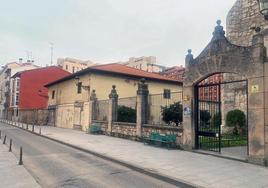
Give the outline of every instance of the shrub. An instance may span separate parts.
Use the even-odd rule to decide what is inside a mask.
[[[177,127],[179,123],[182,122],[183,118],[182,115],[183,117],[183,107],[181,103],[179,102],[177,102],[168,106],[162,107],[162,120],[166,123],[168,124],[175,123]]]
[[[214,114],[211,120],[211,122],[214,126],[215,127],[220,127],[222,123],[221,122],[221,114],[219,113],[215,113],[217,114]]]
[[[205,123],[208,123],[211,118],[211,116],[208,110],[200,110],[200,120]]]
[[[244,112],[240,110],[236,109],[236,110],[229,111],[227,114],[226,119],[226,126],[230,127],[234,127],[233,132],[235,135],[242,134],[244,127],[245,129],[246,121],[246,116]]]
[[[136,110],[132,108],[125,106],[118,106],[117,115],[118,115],[117,120],[119,122],[124,122],[135,123],[136,121]]]

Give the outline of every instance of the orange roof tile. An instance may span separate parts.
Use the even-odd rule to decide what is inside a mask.
[[[179,84],[183,82],[181,82],[175,79],[169,78],[166,77],[156,73],[152,73],[141,70],[116,63],[111,63],[113,64],[108,64],[92,66],[87,68],[87,69],[82,70],[71,75],[56,81],[48,84],[45,86],[51,86],[61,82],[75,78],[77,76],[79,76],[92,72],[98,73],[97,72],[117,74],[118,75],[123,75],[136,78],[144,78],[150,80],[155,80],[162,81],[171,82]]]

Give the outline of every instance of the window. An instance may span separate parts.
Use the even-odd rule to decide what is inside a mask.
[[[170,99],[171,97],[171,93],[170,89],[164,89],[164,91],[163,95],[164,99]]]
[[[75,67],[72,67],[72,73],[76,72],[75,71]]]
[[[19,95],[20,94],[16,93],[16,105],[19,105]]]
[[[19,110],[17,109],[16,109],[16,114],[17,118],[19,114]]]
[[[52,93],[52,99],[56,98],[55,97],[55,90],[53,90]]]
[[[65,66],[67,67],[65,67],[68,72],[68,65]]]
[[[82,82],[79,82],[77,85],[77,92],[78,94],[82,93]]]
[[[20,79],[17,79],[17,84],[16,91],[19,91],[20,89]]]

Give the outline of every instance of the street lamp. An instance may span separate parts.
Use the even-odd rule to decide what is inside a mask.
[[[75,78],[75,82],[76,86],[80,85],[78,84],[81,83],[80,87],[81,87],[85,90],[90,91],[90,86],[81,85],[83,84],[80,82],[79,83],[80,79],[78,76],[75,76],[74,80]]]
[[[259,5],[260,11],[261,14],[264,15],[265,20],[268,20],[268,0],[257,0]]]

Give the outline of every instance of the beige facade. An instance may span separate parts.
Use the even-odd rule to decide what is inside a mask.
[[[57,65],[61,67],[62,69],[71,73],[74,73],[89,67],[97,64],[90,61],[85,61],[72,58],[59,58],[57,61]]]
[[[55,107],[56,111],[56,121],[55,123],[57,127],[71,128],[75,128],[76,125],[79,125],[82,129],[82,130],[86,131],[89,125],[89,117],[90,95],[94,89],[96,92],[96,96],[98,100],[108,100],[113,85],[116,85],[116,89],[119,96],[119,98],[132,97],[137,96],[138,84],[141,78],[139,78],[132,76],[118,75],[120,74],[103,73],[91,71],[91,72],[79,76],[79,82],[81,82],[83,86],[88,86],[91,88],[88,90],[83,88],[79,94],[78,89],[76,82],[74,78],[69,79],[48,86],[49,94],[49,99],[48,103],[49,107]],[[164,89],[168,89],[172,92],[177,92],[182,90],[182,83],[177,81],[165,80],[159,80],[147,79],[146,83],[148,84],[150,94],[159,94],[164,92]]]
[[[90,90],[96,90],[98,100],[107,100],[112,87],[112,85],[116,85],[117,92],[120,98],[132,97],[135,96],[138,88],[138,83],[140,79],[131,78],[122,76],[99,74],[90,73],[92,74],[85,75],[80,78],[80,81],[83,85],[90,86]],[[82,89],[81,95],[77,93],[77,87],[74,78],[70,80],[66,81],[49,87],[49,100],[48,105],[54,105],[74,103],[74,102],[79,101],[87,102],[89,99],[90,92]],[[151,81],[149,80],[146,82],[149,86],[149,94],[158,94],[163,93],[164,89],[170,89],[171,92],[175,92],[182,91],[182,86],[179,82],[177,83],[162,82],[156,81]],[[52,99],[52,94],[53,90],[55,93],[54,99]]]

